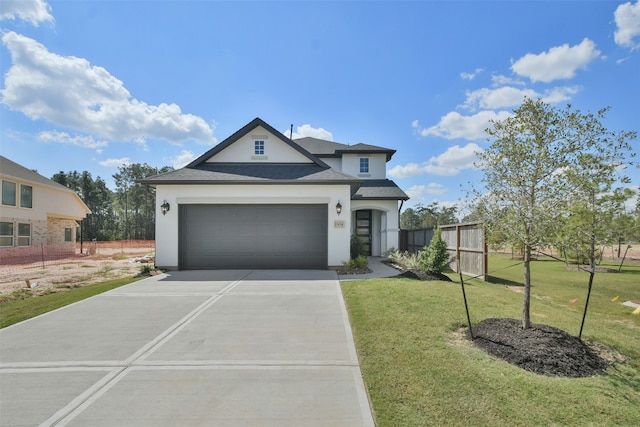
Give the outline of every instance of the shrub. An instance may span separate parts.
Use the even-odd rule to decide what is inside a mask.
[[[443,241],[441,237],[441,230],[437,228],[432,239],[431,240],[429,246],[426,247],[418,254],[418,258],[421,270],[428,274],[439,274],[443,272],[447,266],[450,258],[447,248],[446,242]]]
[[[365,256],[361,255],[357,257],[348,261],[343,262],[344,269],[345,268],[351,270],[358,269],[362,269],[367,268],[368,264],[368,258]]]
[[[419,270],[420,266],[417,254],[412,254],[407,251],[402,252],[398,250],[394,250],[389,252],[388,257],[392,262],[400,266],[404,269],[409,270]]]
[[[153,269],[151,265],[149,264],[144,264],[142,265],[141,265],[139,273],[140,276],[149,275],[150,273]]]
[[[354,234],[352,234],[350,244],[350,256],[353,261],[360,256],[367,257],[367,250],[363,241]]]

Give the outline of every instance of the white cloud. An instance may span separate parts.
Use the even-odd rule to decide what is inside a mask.
[[[422,166],[416,163],[410,163],[406,165],[398,165],[390,169],[387,173],[390,177],[398,179],[407,178],[415,176],[422,175],[424,171]]]
[[[439,195],[444,194],[448,192],[447,188],[441,184],[437,183],[429,183],[425,190],[427,194],[437,194]]]
[[[193,161],[197,157],[194,153],[189,150],[182,150],[179,154],[170,160],[171,165],[176,169],[182,168]]]
[[[473,111],[480,109],[497,109],[509,107],[518,106],[523,102],[525,97],[532,99],[541,99],[547,103],[556,103],[568,100],[582,89],[578,86],[571,86],[557,87],[546,90],[541,94],[531,89],[522,89],[509,86],[505,86],[496,89],[484,88],[473,91],[466,92],[467,98],[464,104],[457,107]]]
[[[322,128],[314,128],[309,124],[305,124],[301,126],[297,126],[296,130],[293,134],[292,139],[297,139],[306,137],[310,137],[323,140],[333,141],[333,137],[332,133]],[[284,135],[291,138],[291,131],[290,129],[286,131],[285,130]]]
[[[562,87],[556,87],[545,91],[542,97],[543,102],[548,103],[557,103],[565,101],[570,100],[572,96],[576,94],[583,89],[581,86],[564,86]]]
[[[640,0],[635,3],[629,2],[619,5],[614,13],[614,17],[617,27],[617,28],[614,34],[614,39],[617,44],[624,47],[628,47],[632,49],[636,49],[640,48],[640,41],[634,41],[635,38],[640,36]]]
[[[419,204],[427,201],[427,195],[439,195],[444,194],[448,191],[445,187],[440,184],[435,183],[431,183],[427,185],[414,185],[410,187],[405,191],[410,198],[412,204]]]
[[[1,37],[11,54],[13,63],[5,76],[5,88],[1,91],[2,103],[13,109],[21,112],[32,119],[43,119],[61,126],[113,140],[143,142],[147,139],[161,139],[177,145],[188,139],[204,144],[216,143],[212,128],[200,117],[183,113],[177,104],[150,105],[132,97],[121,81],[109,74],[105,68],[91,65],[86,59],[69,56],[65,57],[49,52],[45,46],[30,38],[8,31]]]
[[[0,19],[4,20],[5,19],[13,20],[18,19],[30,22],[33,25],[37,27],[42,22],[54,22],[54,18],[49,12],[52,8],[43,0],[3,0],[0,3]]]
[[[398,179],[407,178],[424,174],[429,174],[443,176],[454,176],[460,173],[462,170],[474,168],[474,163],[477,159],[477,153],[481,152],[482,148],[474,143],[470,143],[462,147],[455,145],[450,147],[443,153],[430,159],[422,164],[412,163],[405,165],[398,165],[387,171],[390,177]],[[432,191],[438,191],[443,188],[438,187],[439,184],[433,184],[430,189]],[[439,193],[430,193],[434,195]]]
[[[108,159],[103,161],[100,161],[99,164],[106,167],[117,168],[121,166],[127,166],[131,164],[131,162],[129,158],[128,157],[124,157],[119,159],[113,158]]]
[[[418,121],[413,121],[412,126],[419,131],[420,135],[425,137],[432,136],[442,137],[448,139],[454,139],[461,138],[469,140],[474,140],[481,139],[487,136],[485,131],[490,125],[490,120],[499,121],[506,119],[512,115],[509,111],[481,111],[476,114],[471,116],[464,116],[456,112],[451,112],[440,118],[439,123],[428,128],[421,128]]]
[[[482,68],[476,68],[476,69],[473,73],[469,73],[465,72],[460,73],[460,77],[464,80],[472,80],[480,73],[484,71],[484,69]]]
[[[539,97],[538,93],[531,89],[522,89],[509,86],[506,86],[495,89],[484,88],[473,91],[466,91],[467,98],[464,104],[459,107],[475,111],[477,108],[484,109],[496,109],[520,105],[525,97],[534,98],[534,99]]]
[[[517,85],[522,86],[526,85],[526,83],[518,79],[502,75],[492,75],[491,78],[493,87],[500,86]]]
[[[541,81],[547,83],[559,79],[569,79],[574,77],[578,69],[584,68],[593,60],[599,57],[601,52],[596,47],[595,43],[586,37],[580,44],[571,47],[567,44],[551,48],[547,52],[543,52],[539,54],[528,53],[523,57],[512,63],[511,69],[517,74],[528,78],[533,82]]]
[[[101,148],[109,146],[107,141],[97,141],[91,136],[72,136],[65,132],[53,131],[43,131],[38,134],[38,139],[44,142],[53,142],[72,145],[84,148],[96,149],[101,153]]]

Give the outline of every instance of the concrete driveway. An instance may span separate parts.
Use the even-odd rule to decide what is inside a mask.
[[[0,425],[152,426],[373,426],[374,422],[363,383],[345,307],[335,271],[183,271],[160,275],[131,284],[7,328],[0,330]]]

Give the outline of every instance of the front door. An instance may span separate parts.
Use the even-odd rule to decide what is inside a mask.
[[[372,252],[371,251],[372,241],[371,243],[372,227],[372,210],[357,210],[356,213],[356,228],[355,226],[356,236],[363,242],[365,247],[367,251],[367,255],[371,256]]]

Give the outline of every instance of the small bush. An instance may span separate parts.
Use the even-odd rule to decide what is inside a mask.
[[[150,272],[153,270],[152,265],[148,264],[144,264],[140,266],[140,268],[139,275],[142,276],[146,275],[150,275]]]
[[[366,268],[368,265],[368,258],[365,256],[361,255],[354,259],[353,261],[356,268]]]
[[[350,256],[353,261],[360,256],[367,257],[367,250],[363,241],[354,234],[352,234],[350,244]]]
[[[443,272],[447,266],[450,258],[450,255],[447,250],[446,242],[443,241],[441,237],[441,229],[436,229],[433,237],[430,242],[429,246],[425,247],[418,255],[418,258],[421,270],[428,274],[439,274]]]
[[[390,251],[388,255],[389,260],[407,270],[420,270],[420,267],[417,254],[413,254],[406,251],[402,252],[398,250]]]
[[[348,261],[343,262],[343,267],[346,269],[351,270],[360,269],[364,269],[368,267],[368,258],[362,255]]]

